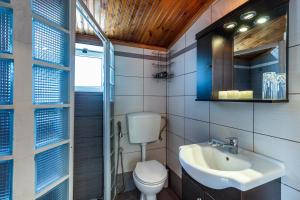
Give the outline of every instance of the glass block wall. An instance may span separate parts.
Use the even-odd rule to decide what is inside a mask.
[[[69,184],[67,180],[60,184],[56,187],[51,190],[46,194],[37,199],[38,200],[64,200],[68,199],[69,193],[68,195],[68,190]]]
[[[66,71],[39,65],[34,65],[33,68],[33,103],[36,104],[65,104],[69,103],[69,96],[68,92],[69,86],[69,73]]]
[[[32,102],[36,107],[34,111],[34,128],[35,148],[37,152],[35,155],[35,185],[36,199],[43,200],[65,200],[69,199],[70,173],[70,166],[69,162],[70,156],[70,105],[70,59],[70,54],[69,5],[71,1],[67,0],[31,0],[31,7],[33,15],[32,22]]]
[[[3,200],[11,200],[12,198],[12,183],[13,173],[13,164],[12,160],[7,160],[9,161],[0,161],[0,199]]]
[[[1,32],[0,43],[0,53],[10,53],[11,55],[13,48],[12,42],[13,34],[13,12],[11,8],[8,8],[0,7],[0,28]]]
[[[69,136],[68,131],[68,108],[51,108],[47,109],[36,109],[34,114],[35,118],[35,142],[36,148],[38,148],[49,145],[50,144],[62,141],[68,139]]]
[[[5,156],[12,155],[13,134],[13,110],[0,110],[0,156]]]
[[[36,168],[36,191],[38,192],[44,188],[67,175],[68,175],[69,171],[69,167],[68,163],[69,157],[69,146],[66,144],[51,149],[38,154],[35,156]]]
[[[13,9],[6,7],[0,7],[0,199],[7,200],[12,200],[13,176],[13,136],[14,120],[13,99],[14,71],[13,48]],[[5,0],[1,0],[1,2],[9,3],[11,1]]]

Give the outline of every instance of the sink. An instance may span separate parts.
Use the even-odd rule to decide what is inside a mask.
[[[199,144],[194,144],[182,146],[179,149],[179,160],[184,170],[194,179],[202,185],[215,189],[221,189],[233,187],[242,191],[246,191],[279,178],[285,175],[285,168],[282,162],[239,148],[239,154],[231,154],[225,149],[211,145],[210,143],[201,143]]]

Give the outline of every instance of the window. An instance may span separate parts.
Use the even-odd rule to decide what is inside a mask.
[[[103,62],[103,47],[81,44],[76,44],[76,48],[75,69],[75,91],[82,92],[102,92],[103,90]]]

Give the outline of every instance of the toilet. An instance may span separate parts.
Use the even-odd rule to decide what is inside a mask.
[[[160,114],[148,112],[142,112],[138,113],[132,113],[127,115],[127,120],[129,133],[129,137],[130,143],[140,144],[142,151],[142,161],[137,163],[135,168],[133,172],[133,177],[136,187],[140,190],[141,194],[140,200],[156,200],[156,194],[162,190],[165,183],[167,179],[167,171],[164,165],[155,160],[146,161],[146,147],[147,143],[154,142],[158,140],[159,138],[161,122],[161,118]]]

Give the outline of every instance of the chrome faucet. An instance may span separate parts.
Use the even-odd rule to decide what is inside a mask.
[[[229,153],[236,154],[238,154],[238,138],[236,137],[229,137],[224,139],[229,140],[229,143],[224,144],[220,147],[227,148],[228,148]]]

